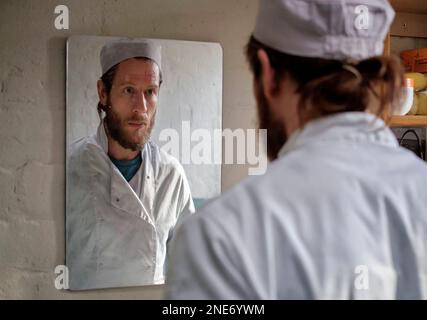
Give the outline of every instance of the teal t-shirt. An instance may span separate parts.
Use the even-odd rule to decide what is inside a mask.
[[[124,177],[128,182],[131,180],[138,170],[142,162],[141,154],[139,153],[134,159],[128,160],[117,160],[110,157],[111,160],[116,167],[117,167]]]

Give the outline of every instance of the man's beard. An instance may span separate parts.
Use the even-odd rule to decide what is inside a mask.
[[[277,159],[279,151],[286,142],[288,138],[286,133],[285,124],[279,121],[272,112],[269,104],[260,84],[256,88],[257,91],[255,95],[256,96],[259,125],[260,129],[267,129],[267,156],[270,161]]]
[[[147,115],[135,115],[130,118],[124,119],[122,118],[110,107],[105,116],[104,121],[108,133],[110,137],[118,142],[123,148],[127,149],[131,149],[133,151],[137,151],[142,150],[144,146],[150,138],[151,132],[155,122],[155,112],[153,115],[150,122]],[[141,137],[138,141],[134,141],[130,135],[125,129],[128,123],[128,121],[143,122],[145,127],[138,130],[144,130]],[[108,105],[111,106],[110,101],[108,101]]]

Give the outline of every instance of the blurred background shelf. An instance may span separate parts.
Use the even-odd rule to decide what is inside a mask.
[[[399,37],[409,37],[413,39],[413,41],[418,38],[427,38],[427,0],[389,0],[396,12],[395,18],[385,39],[384,52],[385,56],[391,53],[390,43],[390,36]]]
[[[412,116],[408,116],[404,115],[406,116],[392,116],[390,121],[389,124],[391,127],[427,127],[427,116],[416,115]]]
[[[399,56],[400,52],[404,50],[418,48],[427,47],[427,0],[388,0],[396,11],[396,15],[385,41],[384,53],[387,55],[394,54]],[[389,126],[396,128],[427,128],[427,116],[421,115],[407,115],[403,116],[394,116],[390,119]]]
[[[397,12],[414,13],[423,14],[427,14],[427,1],[425,0],[390,0],[390,2],[393,7]]]

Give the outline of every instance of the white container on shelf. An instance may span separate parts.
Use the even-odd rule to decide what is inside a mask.
[[[413,79],[407,78],[405,78],[405,85],[403,89],[403,93],[402,95],[401,102],[395,107],[393,111],[393,115],[406,115],[411,109],[414,99],[414,83]]]

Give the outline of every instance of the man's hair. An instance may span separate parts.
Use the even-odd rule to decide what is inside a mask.
[[[110,68],[110,69],[101,76],[101,79],[108,95],[110,94],[112,87],[113,82],[119,65],[121,63],[118,63]],[[146,61],[150,61],[155,64],[155,61],[151,59],[144,57],[136,57],[136,59]],[[159,67],[159,88],[163,82],[162,77],[162,73]],[[101,116],[102,105],[99,101],[98,104],[97,108],[99,116]]]
[[[297,83],[297,91],[301,97],[298,104],[299,117],[304,121],[342,112],[357,111],[366,111],[373,96],[379,100],[379,107],[376,114],[386,120],[391,114],[392,109],[399,100],[404,82],[403,69],[400,62],[396,57],[382,56],[370,58],[357,63],[317,58],[300,57],[280,52],[261,43],[251,36],[246,47],[246,56],[256,81],[261,77],[261,65],[257,55],[258,49],[263,49],[267,53],[271,65],[275,72],[275,79],[278,89],[281,80],[288,75]],[[312,109],[307,109],[307,102],[311,102]],[[350,66],[346,70],[345,65]]]

